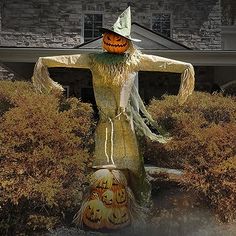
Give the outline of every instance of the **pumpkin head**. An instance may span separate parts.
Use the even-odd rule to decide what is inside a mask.
[[[117,34],[110,32],[105,32],[103,35],[103,40],[102,45],[104,49],[108,52],[112,53],[121,54],[125,52],[129,47],[129,40],[124,37],[121,36]]]
[[[107,207],[113,207],[113,205],[112,205],[114,201],[113,198],[114,200],[114,195],[113,191],[109,190],[106,190],[102,195],[102,201],[105,205]]]
[[[107,219],[107,228],[112,229],[116,229],[121,228],[130,224],[131,222],[130,215],[129,211],[127,207],[122,207],[120,208],[113,208],[110,212]]]
[[[95,229],[99,229],[103,228],[105,223],[104,218],[107,214],[107,211],[103,204],[100,200],[95,199],[93,200],[89,200],[91,201],[87,202],[85,209],[84,208],[82,219],[84,224],[90,228]]]

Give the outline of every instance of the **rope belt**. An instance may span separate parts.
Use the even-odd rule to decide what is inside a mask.
[[[111,148],[110,152],[111,150],[110,158],[107,152],[107,148],[108,136],[108,127],[106,127],[106,131],[105,148],[105,154],[107,159],[107,163],[109,163],[111,159],[112,164],[115,165],[113,157],[114,153],[114,124],[113,120],[117,118],[121,119],[120,118],[120,117],[123,112],[123,111],[118,114],[118,115],[113,118],[107,117],[109,122],[111,126],[110,138],[111,144]]]

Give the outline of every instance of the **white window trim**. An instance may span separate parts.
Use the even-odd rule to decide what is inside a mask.
[[[84,13],[83,11],[82,18],[82,25],[81,29],[82,29],[81,33],[82,41],[81,39],[82,43],[86,42],[84,40],[84,21],[85,15],[90,14],[101,14],[102,16],[102,28],[104,25],[104,12],[102,11],[85,11]]]
[[[153,27],[153,20],[154,16],[152,15],[157,14],[169,14],[170,16],[170,38],[174,37],[173,36],[173,15],[171,11],[154,11],[156,12],[152,12],[151,15],[150,29],[153,30],[152,25]]]

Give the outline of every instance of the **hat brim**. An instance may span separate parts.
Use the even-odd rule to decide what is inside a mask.
[[[127,37],[118,33],[117,33],[114,31],[110,29],[106,28],[101,28],[99,29],[101,33],[109,32],[112,33],[116,34],[127,39],[131,41],[137,42],[141,42],[141,40],[140,39],[136,39],[129,37]]]

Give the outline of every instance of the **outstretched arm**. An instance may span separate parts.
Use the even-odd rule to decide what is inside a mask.
[[[181,73],[181,82],[178,95],[178,100],[180,104],[184,103],[189,95],[193,92],[194,88],[195,77],[193,76],[195,75],[193,66],[189,63],[184,62],[170,59],[157,56],[142,54],[140,61],[139,67],[138,70],[149,71],[171,72],[177,73]]]
[[[44,57],[40,57],[37,62],[35,66],[34,71],[32,78],[33,83],[36,89],[37,90],[42,93],[60,92],[64,90],[63,89],[61,85],[51,79],[48,70],[48,68],[53,67],[58,67],[79,68],[88,68],[90,67],[89,56],[86,54],[78,55],[66,55],[60,56]]]

